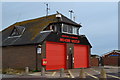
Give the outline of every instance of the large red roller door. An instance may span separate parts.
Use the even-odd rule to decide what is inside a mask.
[[[76,45],[78,44],[74,45],[74,68],[84,68],[88,67],[88,62],[89,64],[88,59],[88,46],[86,45]]]
[[[46,57],[47,61],[46,70],[53,70],[57,69],[66,68],[66,59],[65,48],[65,44],[53,42],[47,42],[46,45]]]

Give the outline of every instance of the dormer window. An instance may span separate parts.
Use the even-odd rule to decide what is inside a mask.
[[[78,35],[78,32],[79,28],[75,26],[64,24],[62,24],[62,33],[73,34]]]
[[[52,31],[51,30],[55,32],[61,32],[61,23],[59,24],[55,23],[57,24],[53,23],[55,24],[51,24],[44,29],[43,31],[50,31],[48,30]]]
[[[9,38],[14,37],[20,37],[23,33],[25,30],[26,29],[22,26],[15,26],[9,37]]]

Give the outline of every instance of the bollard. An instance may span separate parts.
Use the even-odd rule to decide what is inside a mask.
[[[101,69],[100,78],[107,78],[106,72],[105,72],[104,68]]]
[[[81,69],[80,72],[80,78],[86,78],[86,76],[84,70],[85,69]]]
[[[29,67],[25,67],[25,73],[28,74],[29,72]]]
[[[41,69],[41,76],[43,76],[44,78],[45,74],[45,68],[43,66]]]
[[[64,68],[61,68],[60,71],[60,77],[64,77]]]

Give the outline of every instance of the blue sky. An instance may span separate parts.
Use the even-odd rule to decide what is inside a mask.
[[[118,49],[118,3],[116,2],[48,2],[50,9],[49,14],[53,14],[57,12],[55,11],[58,11],[64,15],[68,17],[69,17],[69,13],[68,11],[72,9],[74,12],[73,16],[77,17],[76,18],[76,22],[78,23],[82,23],[82,27],[83,26],[80,30],[80,33],[87,36],[88,39],[93,47],[92,50],[92,54],[96,54],[101,55],[115,49]],[[46,10],[45,12],[46,7],[44,3],[45,2],[3,2],[2,5],[2,27],[3,29],[15,23],[16,22],[32,19],[44,16],[46,15]]]

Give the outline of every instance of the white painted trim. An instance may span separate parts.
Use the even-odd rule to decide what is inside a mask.
[[[39,33],[51,32],[54,30],[47,30],[46,31],[42,31]]]
[[[9,36],[8,38],[20,37],[23,35],[18,35],[20,36]]]

